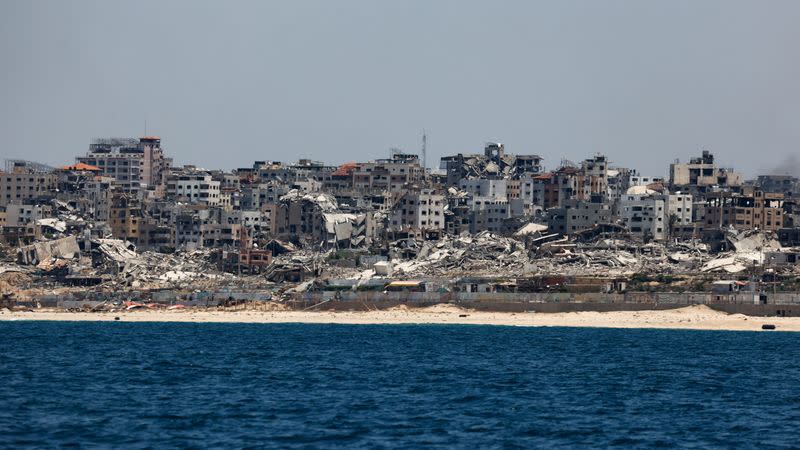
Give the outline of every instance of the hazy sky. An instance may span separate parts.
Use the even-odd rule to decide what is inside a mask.
[[[800,127],[800,1],[646,1],[376,1],[95,1],[0,1],[0,156],[64,165],[85,152],[92,137],[143,135],[146,120],[148,133],[161,135],[164,149],[179,162],[227,169],[251,165],[256,158],[289,161],[307,157],[336,163],[388,156],[391,146],[418,152],[423,127],[429,131],[429,166],[437,165],[440,155],[481,151],[485,141],[504,141],[509,152],[542,154],[548,168],[555,168],[563,157],[576,161],[602,151],[616,164],[638,168],[645,175],[663,175],[674,158],[685,160],[707,147],[723,165],[733,165],[748,175],[775,169],[799,150]]]

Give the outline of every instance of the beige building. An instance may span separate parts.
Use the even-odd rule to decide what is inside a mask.
[[[55,195],[58,183],[58,177],[53,173],[46,173],[23,167],[14,167],[11,171],[5,172],[0,172],[0,206],[3,206],[14,203],[20,204],[27,200],[36,199],[42,197],[46,197]]]
[[[691,194],[678,192],[673,194],[664,195],[666,214],[667,220],[674,226],[684,227],[691,225],[693,218],[693,198]]]
[[[725,187],[734,187],[743,185],[743,175],[729,168],[721,168],[716,165],[714,161],[714,156],[708,151],[703,151],[701,157],[692,158],[689,163],[674,163],[670,165],[670,183],[671,189],[691,186],[702,188],[714,186]]]
[[[352,172],[352,186],[355,191],[364,194],[371,194],[385,192],[401,193],[409,183],[414,183],[423,180],[425,173],[416,155],[396,154],[390,159],[381,159],[371,162],[357,164]]]
[[[112,199],[111,205],[109,211],[109,220],[108,224],[111,228],[113,237],[119,239],[126,240],[134,243],[138,243],[140,237],[139,226],[142,219],[142,211],[138,199],[125,194],[116,194]]]
[[[738,230],[749,230],[756,229],[766,231],[776,231],[783,227],[783,204],[784,198],[783,194],[771,194],[760,191],[754,191],[747,194],[715,193],[709,194],[706,204],[703,225],[706,230],[711,230],[732,227]]]

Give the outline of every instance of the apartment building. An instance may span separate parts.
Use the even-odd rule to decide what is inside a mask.
[[[425,189],[417,192],[409,192],[405,194],[397,201],[392,212],[390,223],[391,228],[395,230],[412,229],[426,230],[429,229],[444,229],[445,225],[444,213],[445,197],[430,190]]]
[[[681,163],[677,162],[670,165],[670,176],[669,178],[670,190],[683,190],[692,189],[701,192],[706,192],[712,187],[716,186],[722,188],[740,187],[743,183],[743,176],[739,173],[729,168],[718,167],[714,159],[714,155],[707,151],[703,151],[700,157],[691,158],[689,163]]]
[[[732,227],[738,230],[751,230],[756,229],[766,231],[778,231],[783,225],[783,208],[784,198],[783,194],[766,193],[759,190],[751,190],[742,194],[726,192],[718,192],[708,194],[704,211],[703,226],[705,230],[714,230]]]
[[[205,204],[209,206],[219,206],[221,201],[220,181],[213,179],[212,175],[208,172],[192,168],[188,168],[171,174],[167,177],[166,190],[167,197],[175,201],[193,204],[198,203]]]
[[[77,157],[76,162],[96,167],[101,170],[101,175],[114,178],[115,184],[124,192],[137,194],[144,189],[153,189],[162,183],[164,177],[172,166],[172,159],[164,156],[160,138],[156,136],[148,136],[137,139],[133,138],[108,138],[96,139],[92,142],[86,155]]]
[[[58,186],[58,177],[55,173],[42,171],[20,164],[13,166],[10,171],[0,172],[0,206],[4,206],[13,203],[21,203],[43,198],[51,198],[55,196]]]
[[[408,185],[421,181],[424,177],[424,170],[420,164],[417,155],[401,154],[396,154],[388,159],[379,159],[371,162],[358,164],[352,171],[352,185],[354,190],[364,195],[378,194],[384,192],[401,193]]]
[[[665,199],[663,195],[647,194],[640,195],[626,195],[621,198],[619,212],[621,222],[629,231],[632,237],[645,241],[653,240],[662,241],[666,239],[668,235],[668,224],[666,212]]]
[[[471,208],[470,225],[469,232],[474,233],[484,231],[499,232],[503,230],[503,225],[505,220],[511,217],[511,210],[508,200],[504,197],[494,197],[472,196],[469,202]]]
[[[6,226],[13,227],[34,224],[39,220],[51,217],[53,213],[50,205],[12,203],[5,207],[5,222]]]
[[[109,219],[108,224],[114,238],[125,240],[133,243],[137,243],[140,237],[139,226],[143,216],[140,202],[137,197],[131,194],[120,193],[113,195],[109,212]]]
[[[570,234],[592,228],[602,224],[612,223],[614,216],[612,207],[608,202],[603,202],[599,196],[590,201],[573,199],[564,201],[564,206],[548,210],[548,227],[550,231],[555,233]]]

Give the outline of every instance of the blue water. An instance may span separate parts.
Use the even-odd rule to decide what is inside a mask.
[[[521,328],[478,326],[389,326],[221,324],[175,324],[0,322],[0,447],[188,447],[442,447],[622,446],[627,447],[790,447],[800,445],[800,334],[738,332]]]

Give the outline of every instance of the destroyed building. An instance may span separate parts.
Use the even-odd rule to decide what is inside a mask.
[[[57,191],[58,183],[58,177],[50,167],[35,163],[19,160],[7,160],[5,171],[0,172],[0,206],[6,206],[13,203],[37,202],[42,203],[54,197]]]
[[[784,194],[786,196],[796,196],[800,195],[800,178],[790,175],[773,175],[759,175],[753,184],[766,193]]]
[[[303,194],[297,191],[291,191],[281,198],[276,214],[275,235],[280,238],[290,240],[308,239],[311,244],[317,248],[342,248],[355,247],[370,243],[374,235],[375,223],[372,214],[351,214],[341,212],[334,197],[328,194],[320,193]]]
[[[527,174],[534,175],[543,172],[542,159],[539,155],[520,155],[506,154],[504,144],[491,142],[485,145],[483,154],[460,154],[442,157],[440,168],[446,171],[447,186],[457,186],[462,179],[481,178],[493,179],[518,178]]]
[[[709,192],[714,186],[723,188],[736,187],[743,185],[743,178],[741,174],[730,168],[723,168],[716,165],[714,155],[709,151],[703,149],[701,157],[691,158],[688,164],[677,162],[670,165],[669,182],[671,190],[683,190],[695,194]]]
[[[604,201],[601,197],[597,196],[592,201],[588,201],[573,199],[565,201],[564,207],[558,208],[553,208],[548,211],[548,227],[551,232],[565,234],[572,234],[604,224],[613,223],[613,212],[612,205]]]
[[[716,281],[756,275],[759,264],[789,278],[797,266],[798,227],[796,199],[744,183],[734,170],[718,168],[709,152],[687,164],[671,166],[669,183],[659,176],[642,176],[633,168],[614,167],[605,155],[595,154],[575,164],[565,160],[547,172],[539,155],[507,153],[505,144],[487,143],[481,152],[444,156],[439,170],[426,170],[418,155],[395,150],[386,158],[332,165],[304,158],[292,164],[265,160],[230,172],[187,165],[175,167],[161,149],[160,138],[94,140],[89,153],[58,169],[21,161],[10,162],[0,178],[5,205],[0,209],[0,243],[10,249],[8,261],[50,290],[71,286],[93,286],[97,289],[185,289],[230,283],[299,293],[323,285],[335,289],[378,289],[396,281],[474,292],[572,291],[624,290],[624,285],[656,290],[657,277],[685,277],[684,281],[670,281],[670,288],[687,289]],[[761,178],[759,184],[777,191],[788,185],[776,178]]]
[[[707,197],[703,227],[712,230],[722,228],[732,227],[738,230],[748,230],[755,229],[769,231],[776,231],[783,227],[783,194],[770,194],[755,189],[746,194],[742,194],[726,192],[710,193]]]

